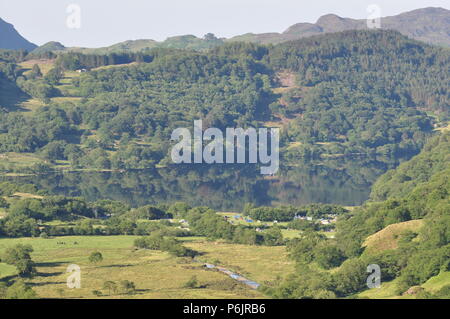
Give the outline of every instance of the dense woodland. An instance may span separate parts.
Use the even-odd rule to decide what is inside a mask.
[[[378,153],[393,154],[416,152],[422,147],[425,137],[431,130],[431,120],[424,111],[429,109],[443,119],[447,119],[449,114],[449,51],[437,48],[424,46],[419,43],[405,39],[395,32],[385,32],[381,33],[351,31],[323,37],[314,37],[273,47],[267,57],[268,63],[276,69],[287,69],[295,71],[298,88],[287,92],[283,99],[285,105],[275,105],[275,109],[279,109],[286,114],[299,114],[286,131],[289,140],[309,142],[345,142],[340,151],[346,152],[345,148],[364,151],[374,150]]]
[[[1,85],[41,100],[48,105],[35,111],[31,117],[17,111],[11,103],[3,103],[3,110],[0,114],[0,152],[33,152],[50,161],[68,160],[74,168],[81,167],[125,169],[154,167],[157,163],[167,163],[170,134],[177,127],[192,127],[193,119],[203,119],[204,127],[257,127],[277,118],[287,118],[287,124],[283,129],[282,144],[287,146],[291,142],[300,142],[303,146],[283,151],[284,161],[291,162],[301,158],[318,158],[323,154],[381,154],[391,156],[411,156],[419,151],[432,131],[434,124],[449,119],[449,49],[433,47],[406,38],[394,31],[349,31],[309,38],[273,46],[261,46],[245,43],[226,44],[202,53],[192,51],[169,49],[156,49],[135,53],[100,55],[86,55],[79,53],[58,54],[53,68],[43,76],[38,66],[24,76],[16,64],[28,57],[22,52],[2,51],[0,70]],[[56,88],[66,72],[85,68],[89,71],[71,79],[75,96],[82,97],[80,101],[52,102],[51,98],[64,94]],[[295,80],[281,93],[273,89],[285,85],[278,80],[278,72],[287,72]],[[95,69],[107,65],[132,63],[128,66]],[[8,100],[7,90],[2,90],[0,101]]]

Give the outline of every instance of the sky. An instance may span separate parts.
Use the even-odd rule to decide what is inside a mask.
[[[424,7],[442,7],[450,10],[450,0],[297,0],[125,0],[0,0],[0,18],[14,25],[21,35],[38,46],[50,41],[58,41],[67,46],[96,47],[108,46],[125,40],[150,39],[161,41],[171,36],[189,34],[200,37],[209,32],[213,33],[218,37],[229,37],[246,33],[281,32],[297,22],[316,22],[321,15],[332,13],[345,17],[363,19],[369,16],[367,9],[369,5],[376,4],[381,10],[381,16],[389,16]]]

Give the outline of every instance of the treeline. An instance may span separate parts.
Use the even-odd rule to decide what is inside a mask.
[[[154,234],[154,235],[146,237],[139,238],[134,241],[134,246],[138,248],[166,251],[173,255],[177,257],[189,257],[193,258],[199,253],[182,245],[176,238],[172,237],[164,237],[159,234]]]
[[[59,94],[59,93],[54,87],[63,76],[58,68],[51,69],[45,77],[37,65],[34,65],[33,69],[24,77],[22,68],[17,64],[26,60],[28,55],[25,51],[7,50],[0,50],[0,86],[4,89],[0,91],[0,106],[6,106],[10,109],[15,106],[14,103],[20,101],[28,95],[39,99],[48,103],[50,98]]]
[[[55,61],[55,65],[64,69],[65,70],[71,70],[73,71],[81,69],[91,69],[103,66],[123,64],[128,64],[134,62],[142,63],[143,62],[150,63],[154,58],[155,54],[147,53],[111,53],[107,55],[84,54],[75,52],[71,52],[69,53],[65,53],[59,54]]]
[[[240,225],[233,225],[226,220],[221,216],[217,215],[215,211],[206,207],[195,207],[181,214],[189,223],[189,227],[195,234],[213,239],[224,239],[231,242],[250,245],[267,245],[271,246],[276,245],[282,245],[284,242],[281,230],[275,227],[263,232],[258,232],[253,228]]]
[[[157,230],[175,236],[185,236],[189,233],[180,229],[173,230],[168,228],[172,224],[138,222],[140,221],[166,219],[173,216],[167,212],[168,206],[145,206],[135,209],[121,202],[108,200],[101,200],[90,203],[81,198],[58,196],[38,196],[47,194],[42,191],[38,191],[34,185],[28,184],[20,184],[3,181],[0,185],[0,207],[5,208],[8,215],[0,220],[0,235],[11,237],[19,237],[38,236],[42,233],[51,236],[76,235],[147,235]],[[36,198],[15,198],[14,193],[30,193]],[[50,226],[45,223],[54,220],[66,222],[61,226]],[[7,202],[2,196],[9,198]],[[100,223],[101,227],[95,227]]]
[[[0,236],[12,237],[86,235],[149,235],[157,233],[161,236],[173,236],[182,237],[190,235],[204,236],[213,239],[224,239],[231,242],[254,245],[282,245],[284,242],[281,230],[275,227],[263,232],[258,232],[252,227],[239,226],[233,225],[213,210],[206,207],[191,207],[183,203],[176,203],[172,205],[145,206],[134,209],[120,202],[105,200],[89,203],[81,198],[73,198],[61,196],[46,196],[42,198],[11,199],[9,203],[5,201],[0,202],[7,210],[7,214],[5,218],[0,219]],[[0,185],[5,190],[1,193],[9,196],[18,189],[25,191],[36,192],[32,186],[26,186],[14,188],[11,183],[4,183]],[[186,219],[189,223],[189,229],[172,227],[177,225],[167,220],[156,223],[147,221],[172,218],[174,217]],[[62,225],[48,225],[44,223],[56,220],[70,222]]]
[[[40,195],[46,194],[46,192],[42,190],[38,190],[36,186],[32,184],[22,183],[17,183],[5,181],[1,181],[3,182],[0,182],[0,196],[12,196],[14,193],[19,192]]]
[[[252,207],[252,205],[247,205],[244,209],[243,213],[256,220],[265,221],[279,221],[283,222],[287,221],[291,221],[296,217],[303,217],[307,216],[316,219],[322,218],[331,215],[340,215],[349,211],[339,205],[325,204],[311,204],[309,205],[295,207],[293,206],[267,207]]]
[[[27,52],[23,50],[12,50],[0,49],[0,62],[4,62],[17,63],[23,61],[27,54]]]
[[[341,246],[349,256],[356,256],[362,252],[361,244],[364,238],[378,231],[391,224],[416,219],[425,219],[429,221],[435,218],[439,219],[448,216],[448,198],[450,191],[449,175],[450,171],[446,165],[440,165],[439,161],[434,163],[438,166],[433,170],[433,158],[438,158],[442,156],[448,157],[448,149],[444,146],[448,144],[449,134],[445,133],[430,141],[422,153],[400,167],[398,171],[390,172],[380,178],[377,184],[377,189],[383,188],[383,181],[387,181],[387,190],[391,181],[385,177],[400,175],[404,172],[404,166],[412,167],[429,166],[423,173],[432,172],[427,178],[423,178],[420,174],[408,183],[398,183],[395,192],[388,192],[384,194],[386,200],[382,202],[367,202],[365,206],[348,214],[342,221],[337,224],[339,230],[337,238],[341,242]]]

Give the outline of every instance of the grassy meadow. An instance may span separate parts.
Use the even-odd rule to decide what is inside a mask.
[[[32,257],[36,264],[37,275],[28,281],[41,298],[264,298],[261,293],[238,283],[222,273],[205,269],[200,262],[184,258],[177,258],[161,251],[134,249],[133,243],[137,236],[69,236],[46,239],[38,238],[0,239],[0,255],[8,247],[21,243],[33,245],[34,250]],[[186,246],[201,251],[200,261],[215,262],[260,283],[273,280],[279,275],[290,272],[294,266],[287,258],[285,247],[259,247],[208,241],[203,238],[189,237],[183,240]],[[132,295],[110,292],[103,289],[104,281],[113,281],[130,280],[136,284],[136,293]],[[68,289],[66,283],[69,274],[65,271],[70,264],[78,264],[81,268],[81,289]],[[0,262],[0,278],[4,278],[15,274],[15,268]],[[103,254],[103,261],[97,264],[89,263],[89,254],[97,250]],[[195,275],[202,288],[190,289],[182,286]],[[94,290],[102,291],[102,296],[97,297],[93,294]],[[65,241],[65,245],[57,244]]]

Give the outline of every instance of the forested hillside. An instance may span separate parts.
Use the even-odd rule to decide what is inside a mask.
[[[191,127],[194,119],[203,119],[204,127],[255,126],[281,126],[284,164],[300,158],[319,158],[323,155],[340,156],[359,154],[398,156],[410,157],[419,151],[435,126],[449,120],[449,51],[411,40],[393,31],[347,31],[270,46],[236,43],[223,45],[204,53],[173,49],[155,49],[138,53],[98,55],[40,53],[26,57],[6,51],[2,62],[1,85],[8,85],[24,92],[13,95],[2,89],[0,98],[6,111],[1,113],[0,148],[1,152],[29,152],[51,161],[68,161],[72,167],[115,168],[147,168],[165,162],[171,130],[178,127]],[[25,102],[18,96],[27,96],[31,99]],[[31,65],[23,70],[19,65]]]
[[[450,143],[449,134],[436,137],[429,141],[420,154],[409,161],[404,163],[394,170],[389,171],[385,174],[373,185],[372,190],[371,198],[376,201],[392,198],[403,197],[420,184],[430,181],[436,173],[443,171],[449,167],[450,159]]]
[[[24,97],[25,93],[21,91],[18,87],[16,83],[17,77],[19,76],[20,70],[16,63],[21,60],[25,58],[26,52],[24,51],[18,51],[0,50],[0,110],[8,106],[13,107],[20,102],[20,99]]]
[[[280,45],[273,48],[267,57],[268,62],[274,69],[288,69],[295,73],[298,87],[284,93],[282,105],[272,105],[274,111],[278,110],[286,115],[299,114],[289,125],[286,133],[289,141],[316,142],[343,142],[340,146],[361,151],[373,150],[379,153],[413,153],[418,151],[432,128],[431,118],[425,114],[427,110],[434,113],[441,119],[448,119],[449,105],[448,79],[450,58],[449,51],[427,46],[405,38],[395,32],[348,31],[336,34],[316,37]]]
[[[391,289],[383,296],[394,297],[410,292],[409,287],[425,284],[430,278],[450,271],[449,259],[450,247],[450,221],[449,217],[450,169],[447,165],[434,167],[427,178],[417,176],[411,177],[414,187],[409,184],[397,184],[399,190],[395,199],[386,194],[388,198],[385,202],[374,203],[368,202],[362,207],[342,215],[338,220],[336,239],[328,240],[313,232],[304,232],[301,238],[292,240],[288,245],[291,256],[298,263],[297,271],[280,283],[266,286],[265,291],[276,298],[327,298],[352,296],[366,290],[361,296],[378,296],[379,293],[367,290],[366,281],[366,269],[369,264],[380,265],[382,282],[381,293],[386,290],[386,283]],[[378,187],[382,188],[384,183],[390,183],[386,176],[397,176],[403,174],[405,167],[416,167],[421,164],[434,163],[433,156],[448,156],[448,143],[450,134],[445,134],[435,137],[421,154],[379,180]],[[423,220],[423,223],[411,223],[393,238],[388,237],[384,240],[395,240],[395,244],[387,242],[375,249],[368,249],[366,238],[382,230],[388,234],[393,230],[385,227],[392,225],[401,225],[406,221]],[[419,298],[438,297],[448,297],[448,282],[446,287],[439,291],[430,292],[420,287],[415,290]]]

